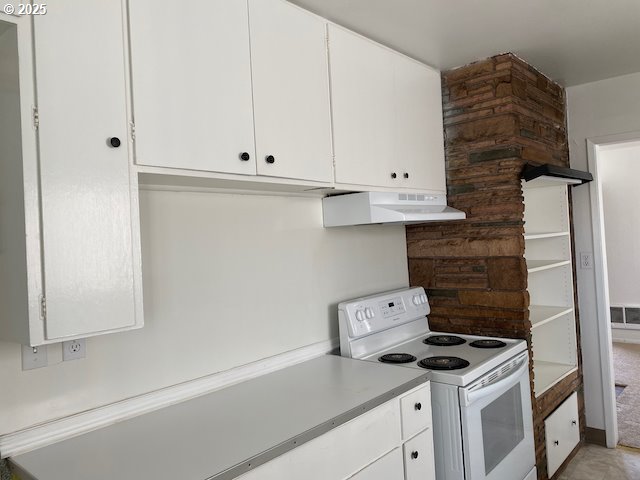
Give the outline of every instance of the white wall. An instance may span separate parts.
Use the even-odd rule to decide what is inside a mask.
[[[640,130],[640,73],[638,73],[567,88],[568,118],[568,126],[571,166],[577,169],[588,170],[586,139],[596,137]],[[604,394],[602,386],[601,364],[595,302],[596,296],[594,270],[578,269],[577,276],[582,342],[587,426],[604,430]],[[593,251],[589,186],[573,188],[574,222],[576,253]]]
[[[610,303],[614,305],[633,306],[640,305],[640,216],[637,215],[640,210],[640,189],[637,182],[640,177],[640,141],[601,147],[598,156],[598,171],[602,190]]]
[[[39,423],[203,376],[337,336],[337,302],[357,296],[408,285],[405,233],[403,226],[375,226],[326,229],[322,228],[321,199],[313,198],[157,191],[141,191],[145,308],[145,327],[141,330],[87,339],[87,359],[50,365],[46,368],[21,372],[20,345],[0,342],[0,435]],[[49,348],[50,363],[59,361],[61,348],[57,345]]]

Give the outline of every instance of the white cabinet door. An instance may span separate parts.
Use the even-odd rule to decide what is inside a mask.
[[[546,442],[547,464],[548,475],[552,476],[563,463],[568,456],[580,441],[580,434],[578,408],[577,394],[575,392],[559,406],[555,412],[545,419],[545,430]]]
[[[446,192],[443,123],[440,73],[401,55],[396,55],[394,64],[395,82],[395,90],[394,95],[396,112],[394,160],[398,164],[401,186],[433,192]]]
[[[333,25],[329,25],[329,45],[335,164],[335,179],[338,183],[380,186],[393,186],[401,182],[391,177],[395,158],[393,132],[395,128],[394,110],[394,53],[362,37]]]
[[[403,445],[405,472],[405,476],[406,480],[435,480],[435,470],[432,433],[431,429],[427,429],[410,440]]]
[[[64,0],[55,4],[46,15],[34,15],[36,83],[40,122],[39,137],[44,275],[47,314],[46,340],[122,329],[136,325],[136,296],[134,292],[140,270],[139,243],[137,224],[137,181],[130,174],[126,85],[125,4],[119,0]],[[121,144],[116,148],[108,143],[111,138],[118,138]]]
[[[436,193],[446,192],[440,75],[437,71],[353,33],[334,26],[329,26],[329,44],[335,163],[335,179],[337,183],[416,189]]]
[[[263,175],[329,182],[333,181],[330,108],[326,38],[326,21],[282,0],[249,0],[251,48],[257,158],[257,173]]]
[[[136,164],[244,174],[255,174],[255,158],[247,1],[243,0],[194,0],[182,6],[168,0],[129,0],[132,65],[132,81],[135,125],[136,129]]]

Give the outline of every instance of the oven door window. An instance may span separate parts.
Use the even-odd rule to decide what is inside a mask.
[[[485,475],[489,474],[513,449],[521,443],[524,438],[524,430],[523,413],[520,386],[517,384],[481,410],[481,417],[484,457]]]

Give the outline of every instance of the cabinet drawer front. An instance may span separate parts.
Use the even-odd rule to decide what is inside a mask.
[[[399,408],[397,400],[392,400],[357,418],[258,467],[254,470],[240,477],[243,480],[296,480],[304,478],[306,480],[335,480],[347,478],[357,472],[377,458],[396,447],[400,443]]]
[[[428,384],[402,397],[400,401],[401,405],[402,433],[403,439],[407,439],[426,428],[431,426],[432,422],[431,403],[430,384]]]
[[[348,479],[349,480],[405,480],[404,474],[403,459],[401,448],[396,448],[396,449],[376,461]]]
[[[435,472],[433,448],[433,441],[431,429],[427,429],[404,444],[403,449],[406,480],[435,480]]]
[[[569,398],[562,403],[558,409],[545,420],[547,463],[548,475],[552,476],[580,441],[580,433],[578,411],[577,393],[573,393]]]

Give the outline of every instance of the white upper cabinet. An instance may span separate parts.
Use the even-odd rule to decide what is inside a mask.
[[[400,186],[429,191],[446,192],[446,183],[441,86],[441,77],[439,72],[396,53],[394,63],[395,108],[394,153],[393,162],[399,170]]]
[[[79,0],[60,2],[44,16],[33,16],[36,102],[29,92],[35,89],[26,62],[19,73],[21,110],[3,110],[3,121],[22,126],[23,142],[8,154],[12,157],[2,164],[1,176],[19,186],[12,190],[14,206],[23,206],[21,213],[2,218],[1,230],[12,229],[23,234],[23,247],[14,239],[0,255],[23,255],[23,263],[10,273],[2,272],[2,283],[15,291],[28,290],[10,300],[0,326],[0,337],[34,345],[139,327],[142,323],[141,267],[138,211],[137,178],[130,165],[125,16],[125,4],[119,0]],[[25,128],[24,118],[31,120],[31,105],[36,105],[39,118],[38,135],[32,135],[33,128]],[[11,162],[22,166],[22,172],[12,168]],[[16,304],[26,300],[29,305],[26,309]],[[27,283],[16,284],[23,275]],[[26,51],[24,38],[20,48]]]
[[[283,0],[197,0],[189,6],[195,14],[187,18],[176,16],[175,5],[167,0],[129,0],[133,102],[135,129],[135,163],[141,166],[179,168],[182,174],[228,178],[221,174],[242,174],[268,182],[308,182],[335,183],[353,189],[409,189],[442,194],[446,190],[439,72],[327,21]],[[146,169],[155,173],[173,173],[169,170]]]
[[[395,124],[393,116],[394,106],[394,80],[393,67],[394,55],[391,51],[378,46],[361,37],[336,26],[329,25],[329,42],[335,166],[335,179],[337,183],[366,185],[390,186],[394,185],[391,175],[393,171],[394,147],[392,134]]]
[[[326,37],[326,22],[321,18],[281,0],[249,0],[255,127],[258,175],[264,175],[327,182],[331,182],[333,177],[329,88]]]
[[[188,4],[188,12],[168,0],[130,0],[129,5],[132,66],[132,82],[136,136],[135,143],[137,164],[185,169],[255,175],[256,171],[253,120],[249,33],[249,20],[246,0],[194,0]]]
[[[446,190],[440,76],[439,72],[340,27],[329,25],[329,44],[336,183],[391,188],[408,188],[441,193]]]

